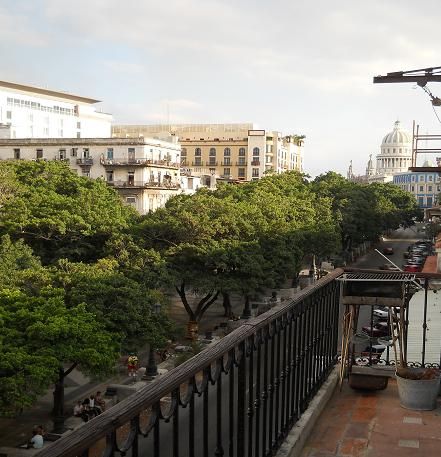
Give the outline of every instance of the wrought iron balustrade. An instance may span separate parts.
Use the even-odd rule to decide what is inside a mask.
[[[254,457],[274,455],[289,431],[293,427],[331,371],[337,359],[339,302],[339,284],[336,280],[343,270],[335,270],[285,304],[281,304],[256,318],[250,319],[218,342],[88,422],[38,453],[38,457],[87,457],[98,455],[111,456],[120,455],[164,457],[171,456],[207,456]]]

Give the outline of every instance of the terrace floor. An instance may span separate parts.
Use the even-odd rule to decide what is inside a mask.
[[[439,401],[437,410],[420,412],[400,408],[396,380],[390,378],[388,387],[382,391],[371,392],[352,390],[345,381],[341,393],[337,388],[332,397],[316,424],[314,429],[303,450],[301,457],[329,457],[333,456],[348,457],[392,457],[396,456],[429,457],[441,455],[441,401]]]

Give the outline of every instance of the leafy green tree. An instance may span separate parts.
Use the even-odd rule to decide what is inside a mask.
[[[118,268],[116,260],[102,259],[94,264],[73,263],[63,260],[58,263],[56,273],[57,278],[56,282],[65,292],[65,302],[68,307],[74,307],[85,303],[89,312],[93,313],[101,328],[113,334],[114,338],[121,350],[128,352],[135,351],[147,343],[152,344],[157,348],[163,346],[169,337],[173,329],[165,311],[166,307],[166,298],[157,290],[147,288],[143,282],[138,282],[124,275]],[[155,307],[157,303],[161,305],[162,312],[156,314]]]
[[[133,209],[123,204],[118,194],[101,180],[93,180],[77,175],[70,170],[67,164],[60,162],[52,162],[10,161],[2,165],[10,172],[16,187],[13,197],[4,202],[0,209],[0,233],[9,234],[14,239],[23,238],[45,264],[52,263],[60,258],[68,258],[74,260],[93,261],[101,256],[106,242],[114,234],[126,229],[132,220],[137,217]]]
[[[86,374],[101,376],[110,372],[114,365],[117,355],[117,351],[112,334],[104,329],[94,314],[87,311],[84,303],[67,309],[64,302],[64,291],[50,286],[41,289],[39,295],[31,295],[18,289],[1,289],[0,294],[0,320],[2,340],[0,363],[0,370],[3,375],[0,380],[0,410],[4,413],[11,413],[31,404],[46,390],[50,383],[55,382],[54,403],[54,412],[56,420],[56,430],[62,430],[64,421],[63,406],[65,377],[77,366]]]

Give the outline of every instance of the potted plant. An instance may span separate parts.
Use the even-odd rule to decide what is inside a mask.
[[[432,410],[436,408],[437,404],[437,398],[440,388],[440,369],[420,367],[422,368],[409,367],[404,348],[404,308],[399,314],[395,308],[389,310],[391,317],[391,332],[393,336],[392,343],[394,349],[397,366],[396,369],[396,376],[399,396],[401,406],[407,409],[416,410]],[[397,349],[397,341],[398,343],[398,352]]]

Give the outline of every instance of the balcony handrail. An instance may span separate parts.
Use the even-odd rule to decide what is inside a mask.
[[[230,366],[226,373],[237,367],[239,379],[247,357],[246,346],[247,342],[250,338],[267,329],[270,335],[270,326],[274,324],[275,333],[277,321],[284,317],[288,319],[299,318],[306,310],[306,300],[324,287],[330,284],[343,273],[344,269],[336,269],[312,285],[302,290],[288,303],[278,305],[257,317],[250,319],[212,346],[205,349],[184,363],[158,378],[143,388],[98,416],[88,423],[66,435],[38,453],[38,457],[74,457],[83,453],[99,440],[111,434],[115,442],[113,446],[116,451],[115,430],[132,420],[133,427],[138,422],[140,413],[150,407],[158,409],[161,399],[177,391],[181,385],[189,381],[195,383],[195,376],[203,370],[207,382],[213,377],[211,365],[220,361],[227,355],[229,360]],[[243,417],[236,418],[242,426],[248,420],[246,408],[244,403]],[[238,432],[237,440],[246,440]],[[328,371],[331,367],[322,366],[323,370]],[[276,442],[278,441],[277,435],[280,430],[275,430]],[[315,302],[310,299],[309,304],[314,307]],[[131,444],[139,442],[134,437]],[[179,400],[174,407],[179,409]],[[338,306],[338,292],[335,298]],[[241,441],[237,446],[246,445]],[[239,345],[239,354],[235,353]],[[196,393],[193,389],[191,395]],[[275,381],[270,379],[270,384]],[[307,384],[312,383],[308,379]]]
[[[155,165],[163,167],[179,168],[181,165],[177,163],[170,160],[163,159],[163,160],[152,159],[144,158],[136,158],[132,159],[124,158],[112,158],[114,159],[106,158],[100,158],[101,164],[110,166],[110,165],[114,166],[121,165],[125,166],[126,165],[134,165],[132,166],[141,165],[146,165],[148,166]]]
[[[119,188],[143,187],[147,188],[151,187],[180,188],[180,183],[171,182],[163,181],[159,182],[155,180],[139,181],[133,181],[131,184],[129,181],[117,180],[107,181],[108,185]]]

